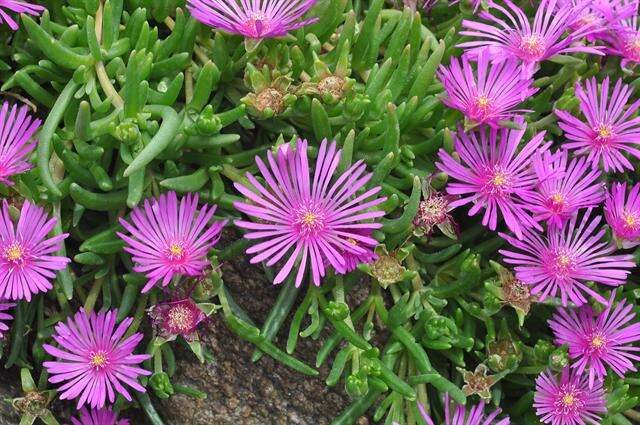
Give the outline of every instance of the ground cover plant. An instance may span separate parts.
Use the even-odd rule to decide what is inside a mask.
[[[0,357],[22,383],[23,396],[7,401],[21,414],[21,424],[124,425],[138,408],[150,424],[164,424],[153,402],[180,394],[204,398],[208,394],[176,384],[175,348],[186,346],[205,368],[214,360],[200,339],[210,321],[224,321],[235,336],[255,346],[255,369],[265,355],[309,378],[344,388],[352,403],[334,417],[333,425],[355,424],[364,415],[372,424],[640,424],[639,323],[637,262],[640,255],[640,133],[638,0],[447,1],[315,0],[0,0]],[[227,287],[219,265],[235,257],[247,258],[280,290],[265,322],[254,321],[241,307]],[[300,360],[300,339],[317,339],[320,347],[313,364]]]

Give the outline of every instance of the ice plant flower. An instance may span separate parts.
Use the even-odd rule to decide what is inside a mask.
[[[563,228],[551,228],[545,237],[527,228],[523,233],[523,239],[519,240],[503,233],[499,234],[513,247],[500,250],[505,262],[514,265],[516,277],[526,284],[533,286],[532,294],[539,294],[540,301],[559,294],[563,305],[567,305],[569,300],[579,306],[587,302],[585,295],[589,295],[602,304],[608,304],[603,297],[586,284],[590,281],[614,287],[624,284],[631,268],[635,266],[632,255],[611,255],[616,249],[615,244],[609,244],[602,239],[607,231],[602,227],[598,230],[601,219],[600,215],[591,219],[591,209],[587,209],[578,222],[578,215],[573,216]]]
[[[628,249],[640,244],[640,183],[633,186],[629,192],[625,199],[626,190],[627,186],[626,183],[613,183],[605,201],[604,212],[605,218],[608,224],[611,228],[616,239],[623,247]]]
[[[112,408],[95,409],[89,410],[84,406],[80,411],[80,416],[77,418],[71,418],[72,425],[129,425],[129,421],[125,419],[118,420],[117,414],[110,409]]]
[[[131,395],[125,386],[129,386],[136,391],[145,393],[145,388],[141,386],[137,380],[139,376],[146,376],[152,373],[134,366],[150,358],[148,354],[138,355],[132,354],[143,338],[143,334],[135,333],[127,338],[123,338],[134,318],[126,318],[116,327],[117,310],[87,314],[83,308],[65,322],[59,322],[52,337],[59,347],[43,344],[44,350],[58,360],[42,363],[50,375],[49,382],[55,384],[63,383],[58,389],[62,400],[78,399],[76,408],[81,409],[86,403],[93,408],[103,408],[107,400],[111,403],[115,402],[117,392],[129,401],[133,401]]]
[[[188,7],[193,17],[204,24],[214,28],[254,39],[272,38],[286,35],[288,32],[317,21],[317,18],[302,19],[303,16],[318,0],[188,0]]]
[[[269,167],[257,156],[256,163],[269,189],[248,172],[246,177],[253,189],[239,183],[234,185],[249,201],[233,203],[236,209],[255,219],[255,221],[235,220],[236,225],[249,231],[243,236],[248,239],[266,239],[247,250],[247,254],[252,254],[251,263],[266,261],[266,266],[272,266],[287,256],[286,261],[274,279],[274,284],[279,284],[290,274],[297,260],[299,264],[295,282],[298,287],[302,283],[308,263],[314,285],[319,285],[326,272],[325,262],[334,268],[337,273],[346,273],[347,267],[344,252],[361,256],[378,243],[366,233],[383,226],[373,220],[384,216],[384,211],[369,210],[383,202],[387,198],[373,198],[382,188],[376,187],[360,192],[371,178],[363,161],[358,161],[334,179],[342,151],[336,148],[336,143],[323,140],[320,146],[314,172],[310,171],[306,140],[298,140],[295,148],[289,144],[281,145],[275,155],[270,151],[266,153]]]
[[[569,349],[568,353],[578,374],[588,371],[590,388],[598,380],[602,380],[606,375],[606,366],[610,367],[620,378],[624,378],[624,374],[628,371],[637,371],[634,362],[640,361],[640,356],[632,353],[640,351],[640,347],[635,347],[630,344],[640,341],[640,323],[628,324],[636,317],[632,310],[634,306],[623,301],[614,306],[615,291],[606,309],[597,315],[590,306],[582,306],[578,311],[563,309],[559,309],[549,322],[550,327],[554,333],[556,344],[561,345],[568,345]]]
[[[12,309],[16,304],[5,302],[7,301],[0,300],[0,341],[4,340],[5,334],[9,329],[9,326],[5,323],[12,319],[12,315],[6,312]]]
[[[453,56],[449,67],[441,65],[437,75],[443,85],[447,95],[443,100],[444,104],[463,113],[467,122],[473,126],[485,124],[498,128],[500,121],[511,119],[527,110],[515,108],[538,90],[531,86],[533,78],[523,78],[519,61],[511,59],[490,65],[490,58],[488,49],[483,49],[478,53],[477,68],[475,72],[468,56],[463,56],[461,62]]]
[[[535,156],[533,163],[539,182],[532,198],[527,200],[533,214],[534,219],[540,221],[547,221],[549,226],[562,227],[564,223],[580,209],[597,206],[604,200],[604,193],[603,186],[597,181],[601,173],[597,170],[593,170],[585,158],[575,158],[569,161],[567,151],[563,150],[553,154],[548,151]]]
[[[469,50],[465,53],[476,57],[482,49],[489,47],[493,60],[500,61],[511,58],[517,58],[523,61],[527,76],[534,71],[538,63],[560,54],[582,52],[602,55],[599,49],[578,44],[579,40],[597,29],[593,24],[587,24],[570,31],[567,36],[563,37],[569,28],[576,23],[584,6],[559,5],[557,0],[543,0],[539,2],[532,24],[522,9],[509,0],[504,1],[506,7],[490,0],[488,6],[501,14],[497,16],[490,11],[480,12],[479,17],[493,24],[463,20],[462,25],[465,29],[459,33],[476,39],[461,43],[457,46]]]
[[[206,316],[193,300],[187,298],[180,300],[160,303],[152,307],[149,311],[149,315],[152,319],[154,328],[159,336],[167,340],[175,339],[177,336],[181,336],[190,342],[198,338],[197,327],[202,321],[206,319]]]
[[[71,260],[67,258],[53,255],[59,249],[62,242],[69,234],[63,233],[47,239],[47,235],[52,231],[56,223],[56,218],[48,219],[47,215],[43,209],[27,201],[22,205],[18,222],[14,225],[9,214],[9,204],[3,199],[2,214],[0,221],[0,298],[15,300],[24,299],[30,302],[32,295],[42,292],[46,292],[52,288],[51,279],[55,278],[55,271],[64,269]]]
[[[133,255],[133,260],[136,264],[134,271],[145,274],[149,280],[141,292],[147,292],[159,282],[166,287],[175,275],[199,276],[210,263],[207,258],[208,252],[219,238],[222,227],[226,224],[226,220],[210,223],[216,209],[215,205],[211,207],[207,205],[198,210],[198,194],[188,194],[179,200],[175,192],[170,192],[150,201],[145,199],[143,208],[134,208],[130,217],[131,223],[120,218],[121,225],[129,232],[131,236],[118,232],[118,236],[127,243],[125,250]]]
[[[351,238],[347,241],[363,250],[357,253],[352,251],[346,250],[341,251],[344,262],[344,274],[352,272],[361,264],[368,264],[372,263],[378,259],[378,256],[372,248],[372,246],[357,240]],[[366,229],[368,230],[357,232],[358,234],[371,240],[371,229]]]
[[[32,137],[41,124],[41,120],[32,118],[29,114],[27,105],[19,108],[16,105],[10,106],[8,102],[4,102],[0,110],[0,182],[9,185],[13,184],[9,178],[14,175],[30,170],[31,166],[28,162],[28,156],[36,146],[36,142],[31,142]],[[2,5],[2,0],[0,0],[0,8]]]
[[[586,376],[579,375],[566,366],[558,376],[554,376],[551,371],[542,372],[536,380],[536,389],[533,405],[540,420],[551,425],[584,425],[585,423],[600,424],[600,415],[607,411],[604,391],[602,387],[602,382],[598,381],[590,388]]]
[[[18,23],[11,17],[7,11],[13,12],[19,14],[23,13],[36,16],[43,12],[46,9],[42,6],[18,0],[0,0],[0,25],[4,22],[14,31],[19,28]]]
[[[627,64],[634,66],[640,63],[640,28],[638,24],[638,9],[639,5],[637,0],[623,0],[622,4],[623,12],[609,17],[610,23],[610,29],[603,38],[608,44],[605,53],[622,57],[621,64],[621,68],[627,68]],[[627,13],[625,9],[631,8],[631,13]]]
[[[584,89],[580,84],[576,84],[575,93],[580,102],[580,108],[585,118],[585,122],[562,110],[556,110],[555,114],[560,118],[559,126],[564,132],[566,137],[569,141],[563,144],[563,148],[572,150],[576,148],[576,153],[580,155],[584,154],[595,169],[601,161],[606,172],[610,170],[622,172],[626,169],[633,170],[633,166],[623,153],[627,153],[640,159],[640,150],[636,147],[640,142],[640,117],[634,116],[640,107],[640,99],[625,107],[634,91],[629,85],[623,84],[622,79],[617,80],[609,99],[609,76],[603,80],[600,91],[595,77],[587,80]]]
[[[497,419],[497,416],[501,413],[501,409],[495,409],[491,414],[485,414],[484,410],[486,402],[482,401],[478,404],[467,409],[464,405],[458,405],[454,403],[452,409],[449,395],[447,393],[444,398],[445,420],[443,425],[510,425],[510,418]],[[435,425],[435,421],[431,418],[422,404],[418,403],[418,407],[423,420],[429,425]]]
[[[537,133],[518,153],[518,146],[522,141],[526,128],[524,121],[520,119],[516,121],[522,129],[482,129],[476,132],[466,133],[460,128],[454,138],[454,147],[463,162],[458,162],[442,148],[439,153],[440,162],[435,165],[455,181],[447,184],[447,192],[452,195],[461,195],[460,199],[452,202],[449,207],[454,208],[469,203],[473,204],[469,212],[470,217],[484,208],[482,223],[492,230],[496,230],[499,212],[506,224],[518,237],[522,236],[524,228],[531,227],[539,228],[538,224],[532,219],[522,199],[532,196],[537,179],[531,168],[531,158],[538,149],[546,150],[547,144],[543,145],[544,132]]]

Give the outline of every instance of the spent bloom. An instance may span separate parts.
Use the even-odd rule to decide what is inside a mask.
[[[206,319],[206,315],[202,311],[192,299],[188,298],[180,300],[160,303],[152,307],[149,311],[149,315],[152,319],[154,328],[157,334],[161,337],[168,340],[173,339],[179,335],[183,337],[188,341],[194,341],[197,337],[197,327],[202,321]]]
[[[601,380],[605,377],[607,364],[621,379],[627,371],[637,371],[634,362],[640,361],[640,356],[632,354],[640,349],[629,344],[640,341],[640,323],[628,324],[636,317],[632,310],[634,306],[623,301],[614,306],[615,290],[609,304],[601,313],[596,314],[590,306],[583,306],[576,310],[559,309],[549,322],[550,327],[554,333],[557,345],[568,345],[568,355],[574,362],[572,367],[576,369],[578,374],[588,371],[590,387],[596,380]]]
[[[133,260],[136,264],[134,271],[145,274],[149,280],[142,290],[143,293],[148,291],[159,282],[166,287],[175,275],[199,276],[210,263],[206,258],[210,249],[217,241],[225,221],[210,222],[216,209],[215,205],[210,207],[206,204],[198,211],[198,195],[189,194],[179,200],[175,192],[169,192],[152,201],[145,200],[143,208],[134,208],[130,217],[132,223],[120,218],[120,223],[132,236],[118,232],[118,236],[127,243],[125,250],[133,255]]]
[[[624,248],[630,248],[640,244],[640,183],[633,186],[626,196],[627,183],[613,183],[605,201],[604,212],[605,218],[608,224],[611,228],[616,239]]]
[[[67,258],[53,255],[59,250],[62,242],[69,234],[63,233],[47,239],[47,235],[52,231],[56,223],[56,218],[49,219],[43,209],[25,200],[21,209],[19,218],[16,224],[10,219],[8,202],[3,199],[2,214],[0,221],[0,298],[15,300],[22,299],[31,300],[32,295],[50,290],[52,286],[51,281],[56,276],[55,271],[64,269],[71,260]]]
[[[46,9],[42,6],[18,0],[0,0],[0,24],[6,22],[12,30],[16,31],[19,27],[17,22],[11,17],[7,11],[13,12],[19,14],[23,13],[36,16],[43,12]]]
[[[84,406],[80,411],[80,415],[76,418],[71,418],[72,424],[70,425],[129,425],[129,421],[125,419],[118,419],[118,415],[109,408],[95,409],[89,410]]]
[[[523,78],[519,62],[515,59],[511,59],[490,65],[489,49],[482,49],[478,54],[476,71],[474,71],[470,60],[467,56],[463,56],[461,63],[457,58],[452,57],[450,67],[440,66],[438,77],[442,83],[447,94],[443,101],[445,105],[461,111],[472,125],[486,124],[497,128],[500,121],[511,119],[527,110],[515,109],[519,104],[538,91],[532,87],[532,78]]]
[[[286,35],[288,32],[317,21],[317,18],[302,19],[303,16],[318,0],[188,0],[188,7],[193,17],[208,26],[254,39],[271,38]]]
[[[10,106],[8,102],[4,102],[0,111],[0,182],[9,185],[13,184],[9,178],[12,176],[28,170],[32,167],[28,162],[28,157],[35,147],[36,143],[30,140],[41,124],[41,120],[32,118],[28,113],[28,106],[23,106],[18,109],[16,105]],[[0,18],[2,15],[2,0],[0,0]]]
[[[373,198],[382,188],[376,187],[360,192],[371,178],[363,161],[358,161],[334,179],[341,155],[334,142],[329,143],[325,140],[321,143],[313,173],[310,169],[306,140],[298,140],[295,148],[287,144],[280,146],[275,156],[271,151],[267,152],[268,166],[257,156],[256,163],[269,189],[248,172],[246,177],[253,189],[236,182],[235,186],[249,201],[234,203],[237,210],[255,219],[255,221],[237,220],[235,225],[248,230],[244,237],[248,239],[265,239],[247,250],[247,254],[252,254],[251,262],[256,263],[266,260],[266,266],[272,266],[286,256],[286,261],[274,279],[274,284],[281,283],[291,272],[298,258],[299,266],[296,277],[296,286],[300,285],[309,264],[313,282],[317,286],[326,272],[325,263],[330,264],[337,273],[345,273],[347,265],[343,252],[361,256],[378,243],[366,233],[381,227],[380,223],[371,221],[384,215],[383,211],[368,210],[383,202],[387,198]]]
[[[10,329],[6,322],[10,321],[13,317],[7,311],[13,308],[15,304],[6,302],[0,299],[0,342],[4,339],[6,332]]]
[[[535,156],[533,163],[539,182],[532,198],[527,200],[533,214],[534,220],[545,221],[551,226],[560,227],[581,208],[594,207],[599,205],[604,198],[603,187],[598,181],[600,174],[599,170],[593,170],[585,158],[575,158],[569,161],[567,150],[562,150],[553,154],[548,151]]]
[[[500,13],[497,17],[490,11],[482,11],[478,16],[491,23],[476,22],[464,20],[461,25],[466,29],[460,33],[466,36],[474,37],[474,40],[461,43],[457,47],[468,49],[466,53],[476,57],[481,49],[488,47],[494,60],[499,61],[510,58],[517,58],[523,61],[528,74],[533,71],[538,63],[560,54],[579,52],[602,54],[599,49],[578,44],[577,42],[594,30],[593,24],[587,24],[570,31],[568,36],[563,37],[566,32],[579,18],[582,5],[575,7],[571,5],[559,5],[557,0],[543,0],[539,2],[532,24],[523,10],[509,0],[504,1],[506,7],[490,0],[489,7]]]
[[[152,374],[135,366],[150,358],[148,354],[138,355],[132,354],[144,336],[140,333],[135,333],[127,338],[123,337],[133,322],[133,318],[127,318],[116,326],[117,310],[87,314],[83,308],[64,323],[60,322],[56,325],[53,337],[58,347],[47,344],[42,345],[45,351],[58,360],[44,362],[44,366],[50,375],[49,382],[56,384],[64,383],[58,388],[62,400],[78,399],[77,405],[78,409],[87,404],[93,408],[103,408],[108,398],[110,403],[115,403],[116,393],[121,394],[128,402],[133,400],[125,385],[139,392],[146,392],[138,381],[138,377]]]
[[[555,376],[549,371],[541,373],[536,380],[536,389],[533,405],[540,420],[551,425],[582,425],[586,423],[599,424],[600,420],[599,415],[607,412],[604,392],[601,381],[596,381],[594,385],[590,388],[586,377],[571,371],[569,367],[565,367],[559,376]]]
[[[505,262],[514,265],[516,277],[526,284],[533,286],[532,294],[539,294],[540,301],[559,294],[562,304],[566,306],[569,300],[579,306],[587,302],[585,295],[589,295],[602,304],[608,303],[601,295],[587,285],[588,280],[613,287],[624,284],[631,270],[635,265],[632,255],[611,255],[616,249],[615,244],[610,244],[603,240],[606,231],[602,226],[598,229],[601,219],[599,215],[591,220],[591,209],[587,209],[578,222],[578,215],[574,215],[563,228],[552,227],[545,237],[534,231],[526,229],[522,241],[500,232],[500,235],[513,247],[500,250]]]
[[[459,130],[454,138],[454,146],[463,163],[458,162],[442,148],[439,153],[440,162],[436,163],[437,167],[455,181],[447,184],[447,192],[452,195],[461,195],[460,199],[451,203],[449,207],[454,208],[469,203],[473,204],[469,212],[470,217],[484,208],[482,223],[492,230],[496,229],[499,212],[504,219],[506,224],[518,237],[522,236],[524,228],[531,227],[540,228],[529,214],[522,199],[532,196],[537,180],[531,168],[531,158],[538,149],[545,150],[548,145],[543,145],[544,132],[537,133],[518,153],[517,149],[523,138],[526,126],[522,119],[516,121],[522,129],[499,129],[491,128],[469,133]]]
[[[623,83],[621,78],[617,81],[609,99],[609,77],[605,78],[599,91],[595,77],[585,81],[585,89],[577,82],[575,93],[580,102],[580,108],[586,121],[581,120],[562,110],[554,111],[560,120],[558,125],[563,130],[568,141],[563,144],[564,149],[575,149],[577,154],[585,155],[595,169],[601,161],[606,172],[610,170],[622,172],[626,169],[634,170],[632,163],[625,157],[624,152],[640,159],[640,151],[636,148],[640,140],[640,117],[635,116],[636,112],[640,107],[640,99],[625,107],[633,92],[633,88]]]
[[[482,401],[478,404],[467,409],[464,405],[458,405],[454,403],[452,408],[450,398],[447,393],[444,398],[445,420],[444,425],[510,425],[510,418],[496,419],[501,412],[499,408],[489,414],[485,414],[484,410],[486,402]],[[427,425],[435,425],[435,423],[426,411],[423,405],[418,402],[418,407],[422,417]]]

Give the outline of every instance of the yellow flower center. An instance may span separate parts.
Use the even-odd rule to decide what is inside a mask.
[[[544,45],[541,38],[536,35],[530,35],[521,38],[520,44],[520,48],[526,53],[531,56],[537,57],[542,55],[545,51]]]
[[[91,355],[90,360],[90,364],[95,368],[100,368],[106,365],[107,363],[107,357],[105,353],[103,352],[96,352]]]
[[[574,394],[570,393],[571,394],[565,394],[562,399],[562,403],[566,406],[569,407],[574,405],[576,401],[576,398]]]
[[[5,249],[4,256],[7,260],[13,262],[17,262],[23,259],[24,255],[24,252],[22,248],[19,244],[15,243]]]
[[[293,224],[298,232],[303,236],[310,236],[315,235],[323,230],[325,226],[325,217],[321,210],[319,210],[313,205],[308,205],[300,208],[296,213],[294,217]]]
[[[601,335],[597,335],[593,337],[590,343],[591,347],[598,349],[603,347],[604,346],[606,341],[605,340]]]
[[[640,223],[638,223],[638,219],[635,215],[628,212],[625,212],[622,217],[627,227],[634,228]]]
[[[551,198],[553,202],[559,204],[563,202],[564,200],[563,194],[557,193],[553,195],[552,196]]]
[[[172,244],[170,248],[170,252],[172,255],[179,256],[182,254],[183,254],[183,249],[180,245],[176,244]]]
[[[189,330],[191,325],[192,319],[192,315],[190,310],[184,306],[178,305],[172,308],[171,308],[168,314],[168,318],[169,326],[182,332]]]
[[[603,139],[607,139],[613,136],[613,130],[611,126],[603,124],[600,124],[597,128],[596,130],[599,138]]]
[[[491,181],[494,186],[501,187],[505,185],[507,183],[508,179],[506,174],[502,172],[497,172],[493,177]]]
[[[317,224],[319,220],[319,216],[316,214],[311,212],[308,212],[304,213],[301,220],[303,225],[311,227]]]

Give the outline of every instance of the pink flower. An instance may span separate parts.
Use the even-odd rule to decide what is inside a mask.
[[[609,77],[603,80],[600,91],[595,78],[586,81],[586,91],[577,83],[575,93],[580,101],[580,108],[587,122],[580,120],[565,111],[558,110],[554,111],[560,119],[559,126],[565,133],[565,137],[570,141],[563,144],[564,149],[577,149],[576,154],[585,154],[595,169],[602,160],[605,172],[611,170],[622,172],[626,169],[633,170],[633,164],[622,154],[627,153],[640,159],[640,151],[636,148],[640,140],[640,117],[635,116],[636,111],[640,108],[640,100],[636,100],[630,106],[626,107],[627,102],[633,93],[633,89],[628,85],[622,83],[622,79],[617,80],[610,99],[608,98],[609,92]]]
[[[123,337],[133,322],[133,318],[126,318],[116,327],[117,310],[88,314],[82,309],[64,323],[60,322],[56,326],[53,338],[59,346],[58,348],[48,344],[43,345],[44,350],[59,360],[43,362],[43,365],[50,375],[49,382],[54,384],[65,383],[58,388],[62,400],[78,399],[77,406],[78,410],[86,404],[94,408],[104,408],[107,398],[111,404],[115,402],[117,392],[129,401],[133,400],[125,385],[139,392],[146,391],[137,381],[138,377],[150,375],[148,371],[134,366],[150,358],[150,355],[134,355],[133,352],[144,336],[140,333],[136,333],[126,338]]]
[[[448,96],[442,101],[445,105],[461,111],[472,124],[485,124],[498,128],[500,120],[509,120],[527,110],[514,108],[538,91],[531,86],[533,78],[523,78],[518,60],[513,59],[490,65],[488,48],[478,52],[477,71],[474,71],[468,58],[463,56],[461,65],[457,58],[452,57],[450,67],[441,66],[438,75]]]
[[[628,196],[625,201],[626,183],[613,183],[611,187],[611,192],[607,194],[604,210],[605,219],[611,228],[615,237],[621,244],[625,248],[630,248],[640,244],[640,183],[633,186],[629,192]]]
[[[149,280],[142,290],[143,293],[148,291],[159,282],[166,287],[175,275],[199,276],[210,263],[207,258],[208,252],[218,240],[222,228],[227,220],[210,223],[217,206],[204,206],[198,211],[198,195],[189,194],[178,201],[176,192],[169,192],[150,202],[145,199],[144,208],[134,208],[130,217],[132,224],[120,218],[120,224],[132,235],[118,234],[128,245],[124,249],[131,254],[136,265],[134,271],[145,274]]]
[[[378,259],[378,256],[369,244],[350,238],[348,242],[357,247],[362,249],[362,251],[356,252],[346,250],[340,251],[344,260],[344,273],[339,272],[337,273],[344,274],[354,271],[360,264],[369,264]],[[371,239],[371,232],[370,228],[362,231],[353,230],[355,233],[366,238]]]
[[[445,393],[444,402],[445,416],[443,425],[509,425],[511,420],[507,417],[502,419],[496,419],[501,412],[500,407],[489,414],[484,414],[485,403],[483,400],[478,404],[467,409],[464,405],[453,404],[453,415],[451,411],[451,403],[449,395]],[[429,425],[436,425],[422,404],[418,403],[418,407],[423,420]]]
[[[188,0],[188,7],[193,17],[206,25],[232,33],[239,34],[249,38],[258,39],[285,36],[288,32],[317,21],[317,18],[302,19],[303,16],[318,0]]]
[[[493,58],[498,61],[517,57],[525,63],[526,74],[532,73],[538,63],[560,54],[579,52],[590,53],[602,55],[599,48],[576,44],[579,40],[597,29],[591,24],[585,25],[570,32],[568,36],[562,37],[579,18],[583,6],[575,7],[571,5],[559,6],[557,0],[541,0],[538,7],[532,24],[524,11],[509,0],[505,0],[506,8],[493,1],[489,0],[489,7],[498,11],[503,16],[496,16],[490,12],[480,12],[479,16],[495,25],[465,20],[461,23],[466,30],[459,33],[463,35],[478,38],[475,40],[462,43],[457,46],[468,50],[468,54],[476,56],[481,49],[488,47]]]
[[[607,15],[609,22],[609,31],[602,38],[609,44],[605,51],[606,53],[622,57],[621,66],[625,69],[629,63],[634,66],[640,62],[640,28],[638,25],[638,0],[622,0],[620,5]]]
[[[576,215],[572,217],[567,225],[560,229],[555,227],[550,229],[548,235],[543,236],[526,228],[521,241],[503,233],[499,234],[516,250],[504,249],[499,251],[504,257],[504,261],[515,266],[516,277],[526,284],[533,286],[532,294],[540,294],[540,302],[550,296],[554,297],[559,293],[563,306],[570,300],[579,306],[587,302],[585,294],[590,295],[601,304],[607,304],[606,300],[585,283],[591,281],[610,286],[619,286],[624,284],[631,270],[635,265],[632,255],[610,255],[616,250],[615,245],[603,241],[606,232],[604,228],[597,230],[601,217],[597,216],[590,221],[591,209],[587,209],[579,223]]]
[[[454,139],[454,146],[463,163],[456,162],[446,151],[441,149],[439,153],[440,162],[435,163],[437,167],[455,181],[447,184],[447,193],[454,195],[461,195],[461,199],[451,202],[450,207],[454,208],[469,203],[473,204],[469,212],[470,217],[484,208],[483,224],[492,230],[496,230],[499,211],[506,224],[518,237],[522,236],[524,227],[540,228],[528,212],[523,199],[532,196],[536,183],[536,177],[530,166],[532,155],[539,149],[546,150],[547,145],[542,145],[545,132],[538,133],[517,153],[518,146],[522,141],[526,127],[522,119],[516,121],[522,130],[506,129],[485,129],[467,134],[460,129]]]
[[[602,382],[598,381],[590,388],[586,378],[565,367],[558,378],[549,371],[543,372],[536,380],[536,389],[533,405],[536,409],[536,413],[542,422],[554,425],[583,425],[587,423],[600,424],[600,414],[606,413],[605,393],[602,387]]]
[[[197,340],[197,327],[202,321],[206,319],[206,316],[193,300],[188,298],[180,300],[160,303],[153,306],[149,311],[149,315],[152,319],[154,328],[159,336],[168,340],[174,339],[179,335],[189,341]]]
[[[22,299],[31,300],[32,295],[50,290],[52,285],[50,280],[56,277],[55,271],[64,269],[71,259],[52,255],[59,250],[63,240],[69,235],[65,233],[47,239],[47,235],[52,231],[56,223],[55,219],[49,219],[43,209],[27,201],[23,204],[17,224],[13,223],[9,214],[9,206],[6,200],[3,200],[0,222],[0,298],[15,300]]]
[[[9,185],[14,183],[8,178],[28,170],[32,167],[28,162],[28,157],[35,147],[36,143],[30,143],[31,139],[40,126],[41,121],[38,119],[33,119],[28,113],[28,107],[24,106],[18,108],[14,104],[10,109],[8,103],[4,102],[0,111],[0,182]],[[2,0],[0,0],[0,18],[2,15]]]
[[[549,226],[554,226],[559,228],[581,208],[594,207],[598,206],[604,198],[603,187],[598,181],[601,172],[591,169],[585,158],[579,158],[568,161],[568,151],[560,151],[554,154],[548,151],[534,156],[534,166],[539,182],[536,190],[532,198],[527,199],[535,220],[546,220]]]
[[[623,301],[614,306],[615,291],[606,309],[597,315],[590,306],[583,306],[577,310],[558,309],[549,324],[554,333],[556,345],[569,345],[568,355],[574,362],[572,366],[580,374],[588,370],[590,388],[596,380],[601,381],[606,375],[605,367],[609,366],[622,380],[626,371],[637,371],[634,362],[640,361],[640,356],[631,353],[640,351],[640,348],[629,345],[640,340],[640,323],[628,324],[636,317],[632,310],[634,306]]]
[[[19,14],[23,13],[31,15],[40,15],[40,13],[46,9],[42,6],[38,5],[16,0],[0,0],[0,23],[6,22],[12,30],[16,31],[19,27],[16,21],[5,11],[8,10]]]
[[[72,425],[129,425],[129,421],[125,419],[118,420],[117,414],[110,409],[112,408],[95,409],[89,410],[84,407],[80,410],[80,415],[77,419],[72,417]]]
[[[4,339],[6,333],[11,328],[4,322],[10,321],[12,318],[11,314],[5,313],[14,307],[15,307],[15,304],[6,302],[0,299],[0,342]]]
[[[288,257],[284,265],[274,279],[274,284],[281,283],[291,272],[295,263],[299,260],[299,266],[296,277],[296,286],[300,286],[309,262],[314,285],[318,285],[325,274],[325,262],[331,265],[337,273],[345,273],[347,268],[344,253],[348,252],[358,256],[366,255],[370,247],[377,245],[377,241],[364,233],[379,228],[382,224],[370,221],[383,216],[384,211],[369,210],[381,203],[387,198],[371,198],[380,191],[381,187],[375,187],[358,194],[371,178],[371,174],[366,173],[366,165],[360,160],[335,179],[333,177],[340,161],[341,151],[336,149],[336,143],[324,140],[320,146],[314,172],[310,171],[306,140],[298,140],[296,149],[287,144],[280,147],[275,157],[271,152],[267,152],[269,167],[257,156],[256,163],[269,190],[251,174],[247,173],[246,177],[254,190],[236,182],[235,186],[250,202],[237,202],[233,205],[239,211],[253,217],[255,221],[236,220],[235,225],[249,230],[244,237],[248,239],[266,239],[247,250],[247,254],[252,254],[251,264],[267,260],[266,266],[272,266],[282,259]]]

